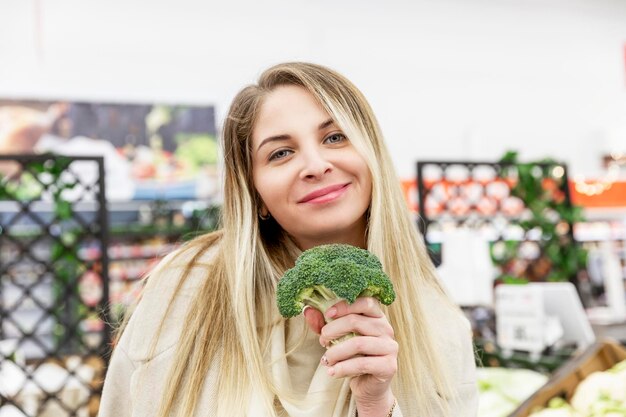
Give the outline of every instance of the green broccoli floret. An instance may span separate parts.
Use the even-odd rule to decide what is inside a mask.
[[[301,313],[304,307],[308,305],[315,308],[324,314],[330,307],[343,300],[351,304],[355,301],[357,297],[368,296],[374,297],[386,305],[391,304],[395,298],[393,286],[387,275],[383,272],[381,263],[376,256],[366,250],[346,244],[329,244],[315,247],[305,251],[299,256],[294,267],[286,272],[279,282],[277,289],[277,302],[281,315],[286,318],[293,317]]]

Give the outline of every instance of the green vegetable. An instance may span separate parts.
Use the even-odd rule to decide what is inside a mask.
[[[477,379],[480,396],[478,412],[478,416],[483,417],[506,417],[513,413],[520,404],[528,398],[548,380],[548,377],[540,373],[526,369],[512,369],[492,367],[479,367],[477,370]]]
[[[626,373],[624,369],[626,366],[626,361],[617,364],[611,369],[601,372],[594,372],[587,376],[584,380],[579,383],[571,400],[571,404],[579,411],[587,413],[593,411],[593,415],[601,415],[599,409],[594,409],[594,405],[602,400],[605,404],[615,400],[617,405],[622,404],[622,409],[626,408]]]
[[[286,318],[297,316],[307,304],[325,314],[330,307],[343,300],[351,304],[359,297],[369,296],[376,298],[386,305],[391,304],[395,299],[395,294],[392,283],[382,269],[382,265],[376,256],[366,250],[344,244],[332,244],[314,247],[303,252],[296,261],[294,268],[288,270],[278,283],[277,294],[277,302],[280,314]]]
[[[559,397],[555,397],[549,401],[548,407],[536,412],[532,413],[529,417],[579,417],[580,415],[563,399]]]
[[[601,396],[591,405],[588,416],[591,417],[621,417],[626,416],[626,405],[622,402],[618,400],[609,398],[608,396]]]
[[[553,398],[549,403],[548,407],[530,416],[531,417],[551,417],[570,416],[593,417],[626,417],[626,359],[603,372],[598,371],[590,374],[578,384],[575,392],[570,401],[571,405],[560,398]]]

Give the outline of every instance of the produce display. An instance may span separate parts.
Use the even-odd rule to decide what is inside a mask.
[[[605,371],[592,373],[579,383],[569,403],[558,397],[552,399],[546,408],[533,413],[528,417],[626,417],[626,359]]]
[[[538,372],[526,369],[510,369],[498,367],[482,367],[477,369],[478,386],[480,395],[478,417],[507,417],[524,401],[548,381],[548,377]]]

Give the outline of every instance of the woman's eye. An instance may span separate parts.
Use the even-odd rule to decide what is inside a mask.
[[[289,155],[292,151],[291,151],[287,149],[281,149],[271,154],[269,158],[270,162],[272,160],[281,159]]]
[[[339,143],[347,139],[345,135],[340,133],[335,133],[337,134],[333,134],[325,138],[325,141],[328,143],[334,144]]]

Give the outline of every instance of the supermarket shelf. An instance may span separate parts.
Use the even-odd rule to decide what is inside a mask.
[[[585,217],[588,221],[599,220],[607,221],[614,220],[622,221],[626,222],[626,207],[607,207],[605,208],[584,208],[584,213]]]

